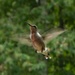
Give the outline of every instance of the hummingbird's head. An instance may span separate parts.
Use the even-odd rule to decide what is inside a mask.
[[[30,28],[31,33],[36,33],[37,31],[37,27],[34,25],[32,25],[28,23],[28,24],[30,27]]]

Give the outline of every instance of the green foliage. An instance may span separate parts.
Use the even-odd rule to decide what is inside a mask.
[[[41,2],[37,2],[37,0],[5,0],[0,0],[0,75],[75,75],[75,39],[75,0],[38,0]],[[51,49],[50,56],[53,58],[49,60],[45,60],[43,56],[34,52],[34,50],[31,46],[27,46],[24,44],[22,44],[16,40],[13,40],[14,37],[12,36],[19,35],[29,35],[29,28],[26,23],[28,21],[29,21],[37,25],[41,33],[50,28],[56,28],[64,26],[64,28],[70,30],[64,33],[58,37],[54,39],[50,42],[49,42],[47,46]]]

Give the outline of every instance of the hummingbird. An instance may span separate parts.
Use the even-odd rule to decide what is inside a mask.
[[[65,31],[68,31],[64,29],[61,29],[61,28],[54,28],[54,29],[50,29],[51,28],[47,29],[47,31],[44,31],[44,33],[42,33],[42,35],[40,35],[40,33],[39,33],[36,25],[33,25],[29,23],[25,23],[28,24],[30,26],[30,39],[28,35],[20,35],[18,36],[18,35],[16,35],[12,37],[13,38],[13,40],[17,40],[19,43],[24,44],[29,46],[33,46],[36,52],[44,55],[46,59],[51,59],[51,57],[49,56],[49,52],[52,50],[50,48],[46,47],[46,44],[48,44],[52,40],[61,34],[64,33]],[[47,32],[47,31],[49,31]],[[44,35],[43,35],[44,34]]]
[[[49,57],[49,52],[48,54],[49,48],[46,47],[41,35],[40,34],[38,31],[37,27],[34,25],[32,25],[28,23],[28,24],[30,27],[30,38],[33,46],[37,53],[40,53],[44,55],[47,60]]]

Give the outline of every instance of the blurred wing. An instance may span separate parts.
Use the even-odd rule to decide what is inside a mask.
[[[20,44],[24,44],[30,46],[32,45],[31,42],[30,38],[26,36],[21,35],[23,36],[14,35],[12,38],[13,40],[19,42]]]
[[[43,39],[45,43],[46,44],[59,35],[66,31],[67,30],[58,29],[54,29],[50,31],[47,32],[49,33],[45,33],[42,38],[43,38]],[[29,36],[25,35],[14,35],[14,37],[13,35],[11,39],[20,43],[20,44],[24,44],[30,46],[32,46],[31,40],[30,40]]]
[[[56,37],[64,32],[65,32],[65,30],[59,29],[55,29],[49,32],[44,36],[42,37],[44,37],[44,41],[46,44]]]

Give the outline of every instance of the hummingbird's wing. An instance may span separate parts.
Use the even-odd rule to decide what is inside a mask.
[[[66,31],[67,30],[58,29],[54,29],[52,30],[47,33],[46,32],[46,36],[44,33],[43,37],[45,44],[46,44],[51,41],[51,40],[55,38],[59,35]],[[45,36],[44,37],[44,35],[45,35]]]
[[[46,44],[59,35],[66,31],[67,30],[58,29],[54,29],[49,31],[43,35],[42,36],[43,39],[45,43]],[[11,37],[12,40],[17,41],[21,44],[24,44],[28,46],[32,46],[32,44],[29,36],[27,35],[23,35],[25,34],[21,35],[15,35]]]
[[[24,35],[14,35],[14,37],[13,35],[11,39],[20,43],[20,44],[24,44],[28,46],[32,46],[31,41],[29,37],[30,36]]]

